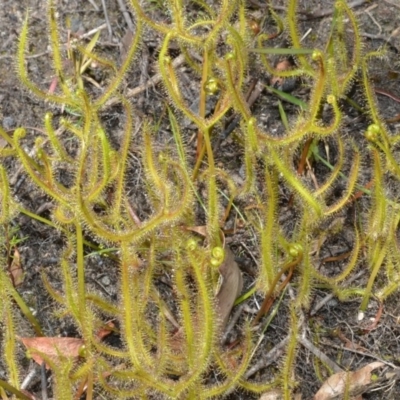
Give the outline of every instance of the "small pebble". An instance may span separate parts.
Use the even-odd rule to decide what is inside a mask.
[[[109,277],[106,275],[107,276],[103,276],[101,280],[102,284],[105,286],[111,285],[110,284],[111,282]]]
[[[10,116],[5,116],[3,120],[3,126],[5,130],[9,130],[15,127],[15,122],[14,118]]]

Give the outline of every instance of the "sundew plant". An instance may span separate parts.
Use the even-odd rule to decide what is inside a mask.
[[[35,132],[34,151],[27,153],[24,145],[28,128],[20,127],[10,134],[1,128],[0,133],[7,144],[0,150],[1,222],[4,229],[21,211],[61,232],[66,243],[57,267],[62,278],[62,292],[53,288],[45,272],[41,277],[48,293],[59,306],[58,315],[72,318],[82,341],[78,357],[70,358],[59,349],[57,358],[31,348],[27,355],[39,354],[53,373],[53,397],[57,399],[91,398],[132,398],[201,399],[222,397],[237,389],[258,394],[279,387],[285,399],[292,399],[298,386],[294,372],[301,328],[315,290],[323,288],[341,299],[358,298],[361,313],[366,310],[372,295],[381,302],[398,290],[400,251],[397,238],[400,206],[388,189],[389,181],[400,179],[400,167],[397,154],[400,135],[389,130],[379,114],[373,87],[368,75],[369,59],[383,56],[383,51],[366,52],[355,15],[345,0],[335,1],[329,37],[323,48],[304,48],[298,26],[297,0],[288,0],[284,19],[267,7],[270,18],[255,27],[242,0],[197,1],[168,0],[162,5],[164,18],[155,19],[152,2],[126,1],[135,20],[133,38],[122,62],[106,58],[96,47],[98,35],[92,41],[72,40],[65,46],[55,0],[47,0],[48,43],[51,48],[51,66],[58,85],[53,91],[34,83],[28,71],[29,11],[21,28],[15,63],[20,82],[31,94],[52,107],[43,117],[42,133]],[[120,87],[126,75],[137,66],[145,32],[153,31],[161,40],[156,57],[165,100],[170,141],[167,149],[157,143],[157,122],[139,115]],[[267,132],[247,101],[249,70],[256,67],[268,77],[302,80],[310,95],[291,119],[281,108],[282,134]],[[2,360],[7,368],[7,381],[0,382],[3,399],[7,390],[24,399],[18,352],[18,318],[27,318],[32,327],[32,336],[46,337],[46,331],[22,300],[5,267],[0,270]],[[266,319],[273,303],[284,302],[278,311],[286,315],[288,336],[278,368],[268,369],[261,379],[252,379],[248,373],[260,352],[260,338],[269,334]],[[251,287],[242,284],[242,275],[226,242],[225,222],[234,211],[241,214],[246,231],[253,232],[258,268]],[[118,300],[112,300],[87,288],[85,253],[88,248],[112,249],[119,281]],[[27,176],[52,202],[51,221],[26,211],[13,197],[6,166],[11,158],[20,165]],[[216,160],[216,143],[223,133],[225,121],[233,114],[239,122],[232,139],[241,151],[244,179],[238,183]],[[140,136],[138,152],[143,169],[143,188],[151,210],[142,220],[133,212],[129,184],[129,160],[134,135]],[[319,250],[325,241],[345,230],[353,247],[342,259],[339,274],[327,274],[319,268]],[[343,131],[343,103],[355,83],[363,90],[363,110],[367,123],[365,133],[356,137]],[[228,345],[222,339],[232,305],[250,301],[256,295],[261,306],[258,314],[238,321],[236,341]],[[116,147],[101,120],[113,102],[124,109],[125,125],[120,145]],[[185,97],[176,56],[199,83],[198,108],[194,110]],[[108,71],[110,78],[99,94],[94,94],[84,77],[87,65],[94,61]],[[97,335],[108,319],[114,321],[114,333],[120,337],[120,346],[109,345]],[[304,172],[307,162],[324,166],[329,171],[317,187]],[[340,218],[361,198],[367,208],[362,217],[344,224]],[[361,267],[368,270],[366,284],[346,283]],[[271,39],[286,34],[290,45],[286,48],[270,47]],[[281,216],[288,207],[297,216],[290,231]],[[292,68],[276,68],[276,55],[293,58]],[[167,272],[172,289],[161,291],[156,278]],[[336,152],[330,162],[322,150],[327,142]],[[189,140],[186,120],[196,127],[194,141]],[[67,57],[76,63],[73,74],[64,65]],[[68,171],[68,183],[60,179],[59,170]],[[287,102],[296,98],[280,93]],[[233,293],[233,298],[220,295],[224,291]],[[206,105],[212,100],[215,105],[210,112]],[[51,114],[56,106],[62,117]],[[281,196],[289,192],[290,202]],[[66,146],[66,138],[75,146]]]

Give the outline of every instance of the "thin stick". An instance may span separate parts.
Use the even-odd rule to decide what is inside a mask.
[[[304,337],[299,337],[299,342],[311,352],[324,363],[336,373],[341,372],[344,370],[340,367],[334,362],[324,353],[313,344],[307,339]]]
[[[128,90],[125,96],[126,98],[130,98],[135,96],[143,92],[148,88],[159,83],[162,79],[162,75],[159,73],[157,73],[144,84]],[[184,63],[185,59],[184,55],[182,54],[173,60],[172,64],[175,69],[176,68]],[[105,108],[108,108],[115,105],[120,103],[120,99],[116,97],[111,99],[106,103]]]
[[[123,0],[118,0],[118,4],[121,11],[124,17],[128,27],[131,32],[135,32],[135,28],[131,18],[130,17],[129,13]]]
[[[105,18],[107,27],[108,29],[109,35],[110,41],[112,37],[112,29],[110,23],[106,6],[105,1],[106,0],[102,0],[102,5]]]
[[[326,296],[325,296],[313,309],[310,314],[310,316],[314,316],[320,309],[334,297],[334,294],[330,294]],[[366,272],[366,270],[361,270],[361,271],[352,277],[347,281],[347,284],[349,284],[356,280],[360,277],[364,275]]]
[[[97,5],[94,1],[95,0],[89,0],[89,1],[95,9],[97,11],[99,11],[99,7]]]

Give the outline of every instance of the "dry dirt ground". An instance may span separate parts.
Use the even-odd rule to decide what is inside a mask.
[[[27,147],[32,144],[34,129],[41,129],[44,113],[50,109],[59,114],[60,110],[35,98],[23,88],[16,75],[14,58],[19,34],[27,10],[30,10],[29,74],[42,87],[48,87],[52,81],[51,61],[49,57],[46,30],[46,0],[0,0],[0,124],[11,134],[16,127],[22,126],[28,128]],[[354,369],[380,359],[400,367],[400,309],[399,294],[395,294],[386,302],[378,324],[371,332],[363,329],[377,313],[378,304],[372,300],[365,321],[357,322],[359,300],[341,303],[333,298],[314,315],[307,315],[310,324],[318,325],[321,333],[319,347],[331,359],[343,368]],[[53,305],[43,287],[40,272],[45,269],[49,277],[57,268],[58,259],[63,247],[63,238],[60,233],[23,215],[19,215],[12,224],[17,236],[23,240],[18,246],[25,277],[18,290],[34,312],[49,336],[77,336],[74,326],[66,319],[59,320],[54,317]],[[372,61],[371,76],[379,87],[393,96],[378,95],[383,118],[390,119],[400,114],[400,1],[396,0],[352,1],[367,47],[377,48],[387,44],[388,54],[385,59]],[[101,1],[58,0],[59,19],[63,25],[69,17],[73,30],[85,33],[104,24],[105,18]],[[325,44],[332,15],[332,0],[300,0],[301,18],[300,30],[304,33],[311,29],[310,35]],[[7,164],[14,195],[24,207],[44,217],[48,217],[52,206],[47,197],[33,186],[17,164]],[[117,297],[115,266],[111,261],[95,255],[88,258],[87,277],[90,285],[113,300]],[[115,61],[120,57],[121,45],[127,26],[116,0],[105,0],[112,33],[111,37],[107,29],[103,31],[98,45]],[[131,70],[123,86],[124,91],[143,84],[157,72],[154,67],[159,37],[145,37],[145,45],[142,49],[142,57]],[[312,350],[301,344],[297,360],[296,376],[303,399],[310,399],[322,384],[316,376]],[[230,245],[247,277],[257,267],[250,253],[254,246],[251,234],[239,231],[229,238]],[[163,90],[156,85],[131,99],[139,112],[151,117],[161,115],[164,109]],[[363,399],[400,399],[400,382],[394,379],[384,381],[364,395]],[[254,112],[264,113],[272,130],[279,117],[276,101],[269,93],[263,93],[254,106]],[[103,113],[102,117],[108,133],[117,139],[122,125],[121,109],[115,107]],[[217,161],[233,168],[237,167],[234,144],[230,138],[222,144]],[[285,322],[277,315],[270,328],[269,350],[285,337]],[[145,199],[140,199],[140,163],[132,155],[132,185],[137,194],[137,205],[145,204]],[[353,122],[348,126],[349,134],[359,134],[365,130],[365,123],[354,110],[349,110],[348,116]],[[34,367],[33,361],[27,360],[21,350],[21,376],[25,378]],[[262,1],[248,1],[249,13],[263,13]],[[36,377],[27,388],[40,397],[40,383]],[[22,335],[32,335],[29,327],[23,320],[18,328]],[[280,14],[288,2],[284,0],[272,0]],[[327,295],[321,290],[315,292],[313,307]],[[229,395],[231,399],[258,398],[236,393]],[[296,96],[301,97],[303,88],[299,85],[293,90]],[[391,129],[400,131],[400,122],[389,125]],[[6,378],[0,362],[0,380]],[[155,0],[151,2],[156,9],[163,3]],[[53,285],[57,286],[58,273],[54,273]],[[346,237],[342,243],[337,243],[337,247],[346,247]],[[103,76],[93,76],[101,83]],[[138,212],[146,215],[146,208]],[[270,78],[262,73],[266,82]],[[65,38],[65,30],[60,34]],[[260,71],[250,71],[254,75]],[[197,93],[191,93],[194,99]]]

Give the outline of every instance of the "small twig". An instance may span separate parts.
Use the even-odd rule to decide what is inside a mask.
[[[135,28],[131,18],[128,11],[127,11],[125,3],[123,0],[118,0],[118,4],[121,11],[124,17],[128,27],[131,32],[135,32]]]
[[[390,98],[395,101],[399,103],[400,103],[400,98],[396,96],[393,94],[392,93],[380,88],[376,88],[374,89],[377,94],[383,95]]]
[[[385,2],[388,4],[389,4],[400,9],[400,4],[393,3],[392,1],[388,0],[382,0]]]
[[[400,368],[392,363],[370,353],[365,352],[351,348],[346,347],[341,345],[338,345],[332,342],[325,339],[321,339],[321,344],[344,351],[348,351],[352,353],[358,354],[363,356],[372,358],[385,364],[395,369],[396,370],[400,370]]]
[[[277,345],[268,352],[265,357],[261,358],[256,364],[245,373],[245,378],[247,379],[259,371],[259,370],[267,367],[276,361],[284,352],[284,348],[290,340],[290,336],[288,336],[284,339]]]
[[[373,22],[378,28],[379,30],[379,34],[383,33],[382,32],[382,28],[381,26],[372,15],[369,10],[365,10],[365,12],[370,18]],[[374,5],[377,6],[377,5],[378,4]]]
[[[304,337],[299,337],[299,342],[310,351],[318,358],[336,373],[341,372],[344,370],[340,367],[334,362],[324,353],[313,344],[306,338]]]
[[[99,7],[97,5],[94,1],[95,0],[89,0],[89,1],[95,9],[97,11],[99,11]]]
[[[243,311],[244,305],[245,304],[243,304],[239,306],[235,312],[230,318],[229,323],[226,327],[222,337],[221,342],[223,344],[225,344],[228,338],[229,334],[232,330],[239,318]]]
[[[20,387],[21,390],[25,390],[29,388],[31,386],[36,383],[38,376],[38,374],[39,368],[37,364],[34,364],[34,367],[28,374],[24,379]]]
[[[125,96],[126,98],[130,98],[135,96],[143,92],[147,89],[159,83],[162,79],[161,73],[157,73],[144,84],[128,90]],[[176,68],[184,63],[185,59],[184,55],[182,54],[173,60],[172,64],[175,69]],[[105,108],[108,108],[115,105],[120,103],[120,99],[116,97],[111,99],[106,103]]]
[[[323,298],[318,304],[317,303],[311,312],[310,311],[310,316],[313,316],[331,300],[334,296],[334,294],[332,293]],[[352,277],[347,281],[347,284],[349,284],[356,280],[360,277],[364,275],[366,272],[366,270],[361,270],[361,271]]]
[[[105,16],[106,24],[108,29],[109,35],[110,41],[112,37],[112,30],[111,25],[109,19],[107,10],[105,0],[102,0],[102,4],[104,16]]]
[[[383,302],[380,301],[379,303],[380,303],[378,311],[376,314],[376,315],[372,324],[365,328],[363,329],[367,332],[370,332],[376,328],[380,320],[383,313]]]
[[[322,11],[311,14],[309,14],[309,18],[315,19],[316,18],[321,18],[329,16],[333,14],[334,10],[335,9],[330,9],[328,10],[322,10]],[[356,0],[347,4],[350,9],[358,7],[364,4],[367,0]]]
[[[92,36],[99,31],[104,29],[108,26],[105,24],[103,24],[79,36],[79,39],[84,39]],[[24,58],[28,59],[31,59],[40,57],[47,54],[51,53],[51,49],[43,52],[31,55],[28,55]],[[72,45],[70,44],[77,40],[78,39],[73,39],[70,43],[66,43],[61,46],[62,48]],[[11,57],[15,57],[12,55],[8,56]]]
[[[385,41],[385,42],[390,44],[396,51],[400,51],[400,50],[394,42],[393,38],[398,35],[399,30],[400,28],[396,28],[388,38],[386,35],[378,35],[372,34],[365,32],[361,32],[360,35],[364,37],[366,37],[370,39],[379,40]]]
[[[48,400],[47,386],[45,362],[42,362],[41,367],[41,388],[42,400]]]

